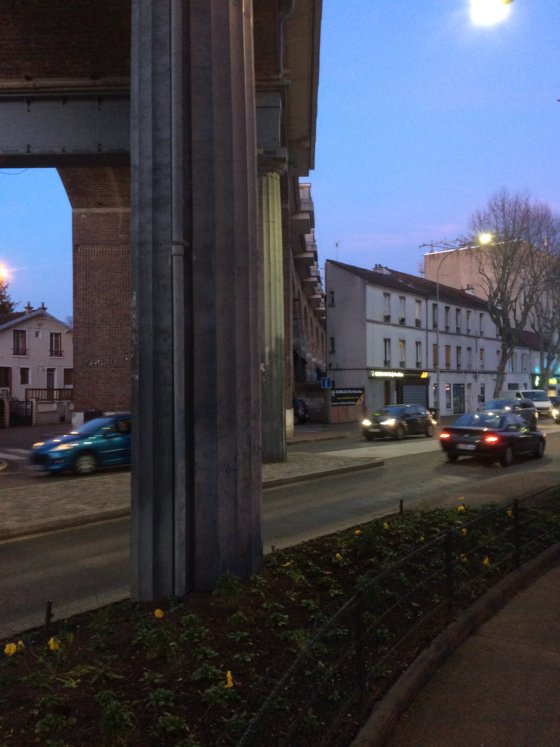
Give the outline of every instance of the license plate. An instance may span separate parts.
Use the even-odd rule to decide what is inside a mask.
[[[456,448],[460,450],[466,450],[471,451],[475,450],[476,446],[473,444],[457,444]]]

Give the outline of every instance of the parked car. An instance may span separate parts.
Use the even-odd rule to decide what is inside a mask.
[[[461,456],[466,456],[500,462],[505,466],[509,466],[517,456],[528,455],[541,459],[545,450],[545,435],[541,431],[529,428],[526,422],[520,415],[507,411],[487,411],[489,412],[467,413],[463,414],[450,426],[444,427],[440,434],[440,444],[449,461],[454,462]]]
[[[416,404],[395,404],[383,407],[373,413],[370,417],[363,420],[361,425],[362,433],[366,439],[371,440],[377,437],[391,437],[398,440],[402,439],[407,435],[413,435],[422,434],[428,437],[433,436],[434,432],[435,421],[427,408]]]
[[[117,465],[130,465],[131,435],[131,421],[129,413],[120,413],[90,420],[82,424],[76,431],[41,442],[35,443],[32,447],[30,457],[32,468],[51,473],[67,471],[82,475],[91,474],[99,468]]]
[[[560,397],[556,396],[551,396],[550,398],[552,406],[552,416],[556,423],[560,423]]]
[[[528,399],[494,399],[485,403],[481,409],[483,411],[500,411],[513,412],[518,414],[525,420],[529,427],[533,430],[537,428],[539,413],[533,401]]]
[[[309,420],[309,408],[307,403],[303,399],[299,398],[295,398],[293,401],[294,419],[295,424],[303,424]]]

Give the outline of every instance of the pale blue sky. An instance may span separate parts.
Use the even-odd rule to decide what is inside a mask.
[[[470,215],[501,188],[525,192],[560,213],[560,44],[560,2],[556,0],[514,0],[508,21],[487,29],[470,24],[467,0],[324,0],[315,169],[310,176],[315,204],[316,232],[321,266],[327,257],[367,268],[379,263],[414,274],[423,260],[419,244],[454,239],[466,233]],[[45,170],[0,172],[0,258],[15,270],[9,287],[12,299],[22,305],[44,301],[50,312],[63,320],[72,313],[71,216],[68,201],[56,172]]]

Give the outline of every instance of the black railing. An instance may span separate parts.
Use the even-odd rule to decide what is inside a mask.
[[[373,577],[362,579],[355,593],[319,630],[279,681],[249,725],[239,743],[239,747],[254,745],[313,747],[348,744],[375,703],[414,659],[451,620],[501,578],[560,539],[560,487],[506,505],[490,509],[475,519],[462,521],[451,530],[421,545]]]

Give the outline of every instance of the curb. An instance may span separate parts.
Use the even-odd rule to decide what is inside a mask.
[[[78,526],[87,525],[108,520],[123,518],[130,515],[130,507],[109,510],[96,512],[95,514],[75,516],[51,521],[47,521],[34,524],[29,524],[24,527],[16,527],[9,529],[0,529],[0,541],[9,539],[18,538],[66,529]]]
[[[382,747],[390,735],[402,715],[411,704],[429,678],[451,655],[465,639],[496,613],[518,592],[542,575],[556,562],[560,560],[560,543],[549,548],[534,559],[510,574],[493,587],[435,638],[402,675],[374,709],[355,739],[351,743],[350,747]]]
[[[328,476],[347,473],[361,470],[380,467],[385,463],[383,459],[378,459],[362,464],[356,464],[325,471],[320,471],[304,474],[298,474],[291,476],[279,478],[270,478],[262,483],[263,489],[307,481],[315,479],[321,479]]]

